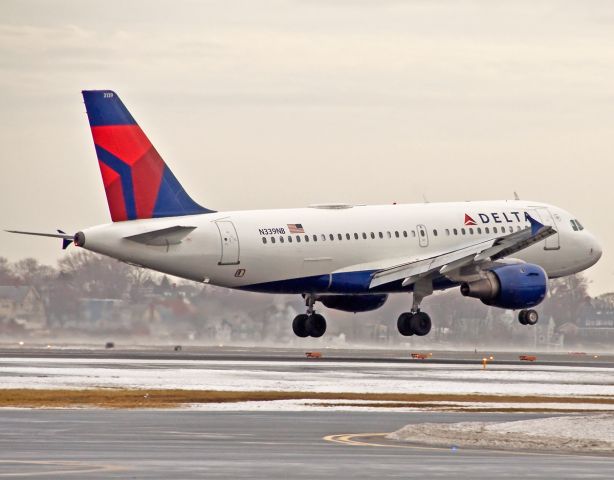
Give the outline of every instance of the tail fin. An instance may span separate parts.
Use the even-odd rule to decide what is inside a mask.
[[[192,200],[160,156],[115,92],[108,90],[82,91],[92,133],[112,220],[117,221],[175,216],[208,213],[213,211],[202,207]]]

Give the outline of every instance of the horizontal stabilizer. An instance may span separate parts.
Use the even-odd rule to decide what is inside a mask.
[[[51,233],[31,232],[23,231],[9,230],[5,230],[6,232],[11,233],[21,234],[25,235],[38,236],[54,238],[58,238],[66,240],[73,240],[74,236],[64,233]]]
[[[191,232],[197,228],[193,226],[174,226],[166,228],[143,233],[126,237],[124,237],[125,239],[151,246],[166,246],[178,244]]]

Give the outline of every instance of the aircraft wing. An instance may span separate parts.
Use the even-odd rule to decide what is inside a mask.
[[[433,275],[443,275],[449,278],[454,279],[469,274],[475,274],[481,265],[509,256],[545,239],[556,233],[554,227],[544,225],[529,216],[530,227],[498,238],[486,240],[463,248],[423,259],[416,260],[380,270],[373,275],[370,286],[372,288],[403,279],[403,286],[410,285],[425,277]]]

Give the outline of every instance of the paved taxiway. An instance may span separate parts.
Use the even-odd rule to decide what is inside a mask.
[[[534,418],[538,415],[409,413],[316,412],[222,412],[71,410],[1,410],[0,415],[0,477],[18,474],[23,477],[50,478],[193,478],[305,479],[324,478],[350,479],[395,478],[447,479],[538,478],[542,479],[611,478],[614,467],[614,457],[570,456],[446,448],[438,449],[390,443],[377,436],[332,437],[345,443],[336,443],[324,438],[331,435],[390,432],[408,423],[434,421],[454,422],[473,420],[487,421]]]

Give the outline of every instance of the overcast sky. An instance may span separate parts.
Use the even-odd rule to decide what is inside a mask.
[[[396,1],[392,0],[228,1],[0,1],[0,163],[0,227],[52,231],[59,227],[70,232],[110,220],[80,91],[93,88],[115,89],[189,192],[202,205],[219,210],[294,207],[323,202],[382,203],[512,198],[515,190],[523,198],[553,203],[574,213],[601,240],[605,252],[599,264],[588,271],[593,294],[614,290],[614,167],[614,1]],[[51,264],[63,254],[56,241],[1,234],[0,255],[14,260],[31,255]]]

